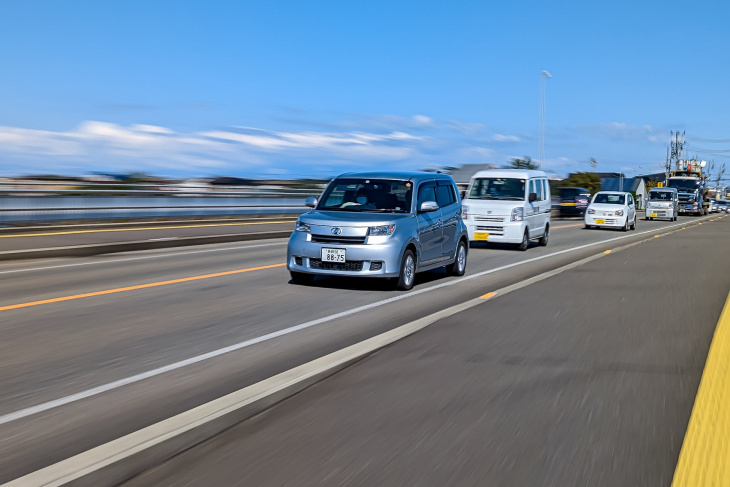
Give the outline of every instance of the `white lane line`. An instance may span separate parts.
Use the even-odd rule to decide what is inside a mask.
[[[49,270],[72,267],[105,264],[110,264],[133,261],[159,258],[172,257],[183,255],[199,254],[204,253],[217,252],[255,248],[286,244],[287,242],[280,239],[272,239],[269,243],[263,244],[201,250],[175,252],[164,254],[158,254],[136,257],[118,259],[102,260],[87,262],[40,267],[0,271],[0,274],[8,274],[26,272]]]
[[[153,377],[210,359],[260,343],[334,320],[342,318],[371,309],[419,295],[497,272],[568,253],[641,235],[655,233],[658,229],[653,229],[645,232],[632,232],[622,236],[587,244],[532,258],[462,277],[436,285],[402,294],[389,298],[341,312],[270,333],[164,366],[57,399],[26,408],[0,416],[0,425],[81,400]],[[676,227],[687,226],[687,222],[661,228],[664,230]]]

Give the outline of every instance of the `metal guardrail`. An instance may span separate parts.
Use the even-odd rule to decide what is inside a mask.
[[[69,182],[52,183],[44,182],[17,183],[0,183],[0,224],[66,221],[182,217],[253,215],[298,214],[305,212],[304,199],[308,196],[318,196],[322,189],[223,187],[156,185],[97,184]]]

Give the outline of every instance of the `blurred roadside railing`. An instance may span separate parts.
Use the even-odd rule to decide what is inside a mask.
[[[214,216],[300,214],[306,211],[303,200],[309,196],[319,196],[321,188],[303,189],[297,188],[216,186],[194,185],[126,184],[120,183],[106,184],[75,182],[0,182],[0,224],[65,221]]]

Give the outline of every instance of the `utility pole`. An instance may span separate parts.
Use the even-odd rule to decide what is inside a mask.
[[[543,168],[545,153],[545,130],[546,108],[545,100],[547,79],[553,78],[552,76],[548,71],[544,70],[540,72],[540,89],[539,120],[538,153],[539,169]]]
[[[679,135],[679,131],[676,132],[670,132],[670,134],[674,135],[674,141],[671,142],[671,157],[674,162],[675,167],[675,171],[680,170],[679,164],[685,142],[684,137],[686,132],[682,132],[682,138],[680,142]]]

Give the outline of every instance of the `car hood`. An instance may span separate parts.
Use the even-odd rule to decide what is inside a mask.
[[[608,212],[612,211],[614,212],[620,210],[626,210],[626,207],[623,205],[601,204],[592,204],[588,207],[596,211]]]
[[[410,218],[412,214],[398,213],[379,213],[359,212],[337,211],[328,211],[314,210],[300,216],[300,220],[311,225],[333,226],[344,227],[362,227],[382,225],[386,225],[406,218]]]
[[[513,208],[522,207],[525,201],[509,200],[490,200],[466,199],[461,203],[469,208],[469,212],[474,215],[510,216]]]

